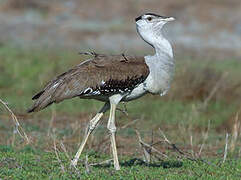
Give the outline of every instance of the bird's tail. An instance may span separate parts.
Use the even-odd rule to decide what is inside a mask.
[[[34,104],[27,110],[28,113],[35,112],[39,111],[50,105],[54,102],[51,97],[52,96],[47,93],[44,92],[46,91],[42,91],[40,92],[33,97],[32,100],[35,100]]]

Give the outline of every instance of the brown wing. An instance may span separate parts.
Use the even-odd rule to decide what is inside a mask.
[[[144,57],[133,57],[121,55],[110,56],[102,55],[97,55],[92,59],[84,62],[80,64],[66,72],[58,76],[54,79],[48,83],[46,87],[32,98],[35,102],[33,106],[27,111],[29,112],[38,111],[44,108],[53,103],[57,103],[65,99],[69,99],[77,96],[82,97],[90,97],[107,95],[108,96],[118,93],[124,93],[130,91],[145,80],[149,73],[148,66],[145,64]]]

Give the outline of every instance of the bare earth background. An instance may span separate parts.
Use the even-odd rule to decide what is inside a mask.
[[[200,1],[182,0],[102,0],[0,0],[0,97],[11,109],[18,119],[29,139],[29,143],[20,137],[12,117],[0,102],[0,178],[6,179],[65,178],[95,178],[158,179],[162,178],[173,179],[201,178],[206,179],[239,179],[241,172],[241,61],[241,0],[206,0]],[[117,112],[117,148],[123,168],[118,174],[111,168],[87,166],[110,158],[110,142],[106,124],[108,114],[107,112],[96,131],[91,136],[83,155],[77,171],[69,170],[69,163],[81,141],[87,124],[103,103],[92,100],[80,100],[76,98],[57,105],[53,105],[39,113],[27,114],[26,110],[32,104],[31,97],[38,91],[52,78],[78,64],[88,57],[78,55],[78,52],[95,51],[99,53],[141,55],[152,54],[153,50],[136,34],[134,18],[146,12],[152,12],[163,15],[176,17],[176,21],[167,25],[164,29],[165,36],[172,42],[176,64],[176,73],[169,93],[163,97],[148,95],[135,101],[127,103],[127,113]],[[150,155],[149,159],[152,164],[141,161],[144,151]],[[140,146],[139,133],[144,142],[151,146]],[[85,154],[90,158],[87,162]],[[119,107],[124,110],[124,104]],[[166,136],[171,143],[167,142]],[[180,151],[175,149],[176,145]],[[149,147],[154,147],[156,151]]]

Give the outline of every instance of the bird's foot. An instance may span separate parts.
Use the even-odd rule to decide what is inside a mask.
[[[117,165],[114,166],[114,167],[116,171],[120,170],[120,168],[119,164]]]
[[[70,164],[70,166],[76,168],[77,164],[78,159],[77,161],[77,159],[73,159]]]

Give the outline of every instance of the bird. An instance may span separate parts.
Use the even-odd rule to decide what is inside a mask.
[[[104,113],[110,110],[109,118],[107,125],[110,135],[111,146],[115,170],[120,170],[120,167],[117,152],[115,136],[116,136],[115,114],[117,106],[120,102],[126,102],[134,100],[148,94],[159,95],[163,96],[168,92],[174,74],[175,64],[172,47],[169,41],[163,35],[162,29],[165,24],[176,19],[170,16],[163,16],[152,13],[145,13],[136,18],[135,19],[136,29],[141,38],[155,50],[154,55],[138,56],[131,56],[123,54],[117,55],[112,55],[98,54],[94,52],[87,52],[83,54],[91,55],[91,58],[84,61],[67,71],[61,74],[47,83],[43,90],[33,96],[34,104],[28,109],[28,113],[39,111],[54,103],[59,103],[64,100],[76,97],[83,99],[93,99],[104,102],[103,106],[93,118],[89,122],[86,128],[86,132],[84,136],[81,144],[74,158],[72,159],[71,164],[76,167],[78,161],[86,143],[90,135],[97,126]]]

